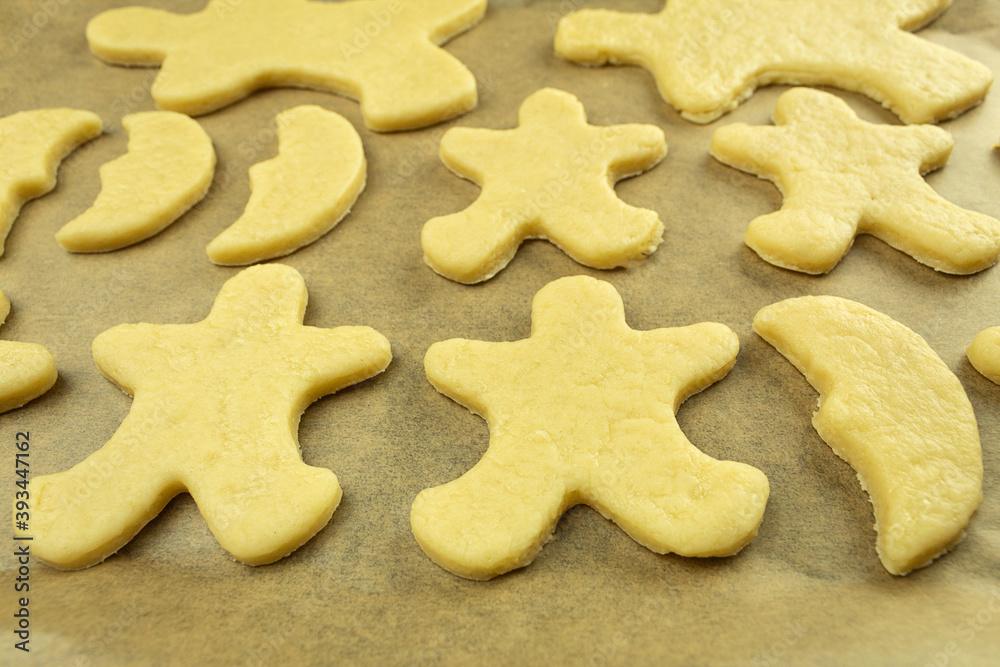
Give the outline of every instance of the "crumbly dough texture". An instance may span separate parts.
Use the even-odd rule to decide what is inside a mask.
[[[977,335],[967,350],[967,357],[975,369],[994,383],[1000,384],[1000,327],[992,327],[982,331]]]
[[[57,371],[52,354],[43,346],[36,344],[6,341],[0,341],[0,413],[18,408],[48,391],[57,380]],[[10,303],[4,294],[0,291],[0,326],[4,323],[10,310]]]
[[[993,79],[988,68],[964,56],[908,33],[933,20],[951,4],[949,0],[689,0],[668,0],[663,10],[653,15],[584,9],[561,18],[555,39],[556,53],[569,60],[590,65],[631,64],[642,66],[653,74],[663,99],[681,111],[683,118],[700,123],[711,122],[751,96],[757,86],[775,83],[826,84],[865,94],[892,110],[906,123],[927,123],[955,117],[983,99]]]
[[[540,290],[533,301],[531,337],[522,341],[496,343],[457,339],[433,344],[425,358],[426,376],[437,389],[487,419],[491,431],[489,448],[479,463],[459,479],[419,493],[411,509],[411,527],[420,546],[437,564],[465,578],[486,579],[529,564],[550,536],[563,512],[577,503],[590,505],[624,529],[631,537],[655,552],[704,557],[734,555],[756,535],[769,493],[768,481],[761,471],[741,463],[715,460],[696,449],[679,429],[674,414],[681,401],[725,376],[734,363],[739,347],[737,336],[724,325],[713,323],[637,332],[626,325],[622,300],[611,284],[583,276],[559,279]]]
[[[250,169],[251,197],[242,216],[208,245],[207,252],[212,262],[224,265],[243,265],[286,255],[316,240],[329,231],[347,214],[365,186],[367,169],[361,138],[348,120],[337,114],[317,106],[307,105],[287,110],[278,115],[276,120],[279,136],[279,155],[275,158],[255,165]]]
[[[0,255],[3,254],[5,240],[23,204],[27,201],[50,192],[56,186],[56,171],[61,161],[79,145],[102,134],[102,122],[98,115],[88,111],[59,108],[24,111],[0,119]]]
[[[429,220],[423,228],[422,241],[426,262],[439,274],[464,284],[486,281],[506,266],[526,238],[547,238],[581,264],[602,269],[618,267],[652,253],[662,240],[663,225],[655,211],[628,206],[613,191],[614,182],[654,167],[668,152],[663,132],[657,126],[633,124],[597,127],[587,124],[583,105],[571,94],[546,87],[529,96],[519,108],[519,127],[511,130],[456,128],[447,131],[441,140],[440,157],[451,171],[482,186],[482,193],[470,207],[458,213]]]
[[[179,218],[206,195],[213,179],[216,158],[211,139],[198,122],[185,115],[167,111],[153,111],[127,115],[121,121],[129,135],[127,154],[100,166],[102,189],[93,205],[79,216],[62,227],[56,235],[57,241],[68,251],[83,253],[112,251],[140,242],[160,232]]]
[[[341,499],[341,490],[332,471],[303,464],[296,436],[300,415],[312,401],[381,372],[392,359],[387,339],[369,327],[318,328],[301,325],[308,296],[302,277],[291,267],[273,264],[248,268],[225,282],[207,319],[191,325],[119,325],[96,337],[92,349],[100,370],[134,398],[131,411],[108,443],[68,471],[31,479],[33,555],[59,569],[77,569],[97,564],[123,546],[179,492],[189,491],[218,542],[238,560],[253,565],[269,563],[289,554],[325,526]]]
[[[719,161],[775,182],[785,197],[781,211],[755,218],[746,232],[745,242],[765,260],[777,266],[813,274],[829,272],[849,250],[857,233],[869,233],[937,270],[954,274],[970,274],[992,266],[1000,255],[1000,220],[961,208],[940,197],[920,176],[945,164],[954,145],[950,134],[936,126],[896,126],[868,123],[859,119],[845,102],[835,95],[807,88],[793,88],[780,96],[774,113],[775,126],[750,126],[738,122],[715,131],[710,152]]]
[[[488,0],[360,0],[337,2],[298,0],[211,0],[204,10],[187,16],[138,6],[99,13],[87,26],[87,38],[93,53],[107,62],[130,65],[163,65],[151,92],[160,108],[196,115],[212,112],[267,86],[299,86],[327,90],[360,100],[366,125],[380,132],[428,126],[469,111],[477,104],[476,81],[470,70],[438,46],[482,19]]]
[[[893,319],[856,302],[836,297],[825,296],[788,299],[759,310],[754,320],[754,330],[798,368],[821,396],[812,424],[826,443],[857,472],[862,488],[868,491],[874,508],[877,551],[886,570],[898,576],[927,565],[958,542],[982,498],[982,455],[976,418],[961,383],[921,337]]]

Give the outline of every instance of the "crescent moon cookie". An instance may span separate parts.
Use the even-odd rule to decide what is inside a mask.
[[[24,202],[50,192],[56,186],[56,170],[62,160],[79,145],[102,134],[102,123],[98,115],[88,111],[69,109],[41,109],[21,112],[0,119],[0,255],[3,254],[5,240]]]
[[[482,186],[482,193],[472,205],[459,213],[430,219],[421,231],[426,263],[442,276],[466,284],[488,280],[505,267],[525,238],[547,238],[579,263],[595,268],[610,269],[650,255],[662,241],[663,225],[655,211],[629,206],[615,196],[614,182],[650,169],[662,160],[667,151],[663,132],[657,126],[633,124],[597,127],[587,124],[583,105],[570,93],[548,88],[535,92],[520,105],[518,128],[510,130],[454,128],[443,134],[440,157],[451,171]]]
[[[115,9],[98,14],[87,26],[87,37],[92,53],[109,63],[131,65],[163,65],[151,93],[160,108],[196,115],[208,113],[246,97],[257,89],[279,86],[299,86],[335,92],[359,100],[366,124],[375,131],[394,131],[428,126],[467,112],[477,105],[476,79],[464,65],[438,46],[482,20],[488,0],[361,0],[338,2],[295,0],[211,0],[202,12],[184,15],[142,7]]]
[[[273,562],[291,553],[326,525],[342,496],[334,473],[303,463],[296,436],[300,414],[316,399],[380,373],[392,359],[387,339],[369,327],[318,328],[301,325],[308,295],[302,277],[291,267],[271,264],[248,268],[225,282],[207,319],[191,325],[119,325],[99,335],[93,343],[94,360],[107,376],[135,398],[130,412],[109,442],[68,471],[31,479],[33,555],[59,569],[79,569],[97,564],[122,547],[178,493],[189,491],[218,542],[237,559],[252,566]]]
[[[52,354],[43,346],[36,344],[6,341],[0,341],[0,414],[20,407],[48,391],[54,384],[57,378],[57,371]],[[4,323],[10,310],[10,303],[4,294],[0,291],[0,326]]]
[[[993,79],[989,69],[965,56],[908,33],[932,21],[951,4],[951,0],[668,0],[660,13],[650,15],[584,9],[561,18],[555,39],[556,53],[569,60],[590,65],[627,63],[641,66],[653,73],[662,97],[691,122],[709,123],[751,96],[757,86],[778,83],[830,85],[868,95],[896,113],[905,123],[929,123],[954,117],[983,100]]]
[[[128,150],[126,154],[100,167],[102,189],[93,205],[85,212],[62,227],[56,235],[58,242],[70,252],[89,253],[116,250],[139,242],[157,234],[179,218],[207,194],[214,174],[216,158],[211,139],[198,123],[185,115],[163,110],[126,115],[121,121],[129,135]]]
[[[254,165],[250,170],[252,195],[242,216],[208,245],[207,252],[212,262],[224,265],[248,264],[285,255],[313,242],[329,231],[347,214],[366,184],[366,163],[361,139],[351,124],[340,115],[317,106],[308,105],[286,110],[277,116],[279,143],[279,157]]]
[[[967,358],[976,370],[994,383],[1000,384],[1000,327],[992,327],[982,331],[977,335],[967,350]]]
[[[742,463],[715,460],[696,449],[679,429],[674,415],[679,403],[727,375],[738,353],[738,337],[723,324],[705,323],[676,328],[636,331],[626,325],[622,299],[610,284],[584,276],[563,278],[544,287],[534,298],[530,339],[496,343],[457,339],[433,344],[424,359],[427,377],[437,390],[485,418],[491,428],[490,445],[482,460],[459,479],[419,493],[411,509],[411,528],[421,547],[434,562],[459,576],[484,580],[530,563],[550,536],[563,512],[578,503],[590,505],[624,529],[632,538],[655,552],[701,557],[734,555],[756,535],[770,490],[763,472]]]
[[[834,452],[854,468],[874,507],[877,552],[886,570],[898,576],[927,565],[956,544],[982,499],[982,456],[976,417],[960,382],[920,336],[889,317],[853,301],[831,296],[791,298],[758,311],[753,329],[797,367],[820,393],[819,407],[812,424]]]
[[[1000,220],[961,208],[940,197],[920,176],[945,164],[954,145],[950,134],[936,126],[894,126],[868,123],[859,119],[845,102],[834,95],[806,88],[794,88],[780,95],[774,114],[775,126],[752,127],[740,122],[719,128],[712,137],[711,154],[721,162],[774,182],[785,196],[781,211],[755,218],[746,232],[745,243],[765,260],[777,266],[812,274],[829,272],[849,250],[857,233],[869,233],[934,269],[950,274],[970,274],[992,266],[1000,255]]]

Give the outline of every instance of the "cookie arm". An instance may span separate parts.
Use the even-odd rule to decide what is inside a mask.
[[[177,31],[183,30],[183,18],[164,10],[139,7],[125,7],[104,12],[91,19],[86,28],[86,36],[93,54],[109,63],[133,65],[159,65],[164,59]]]

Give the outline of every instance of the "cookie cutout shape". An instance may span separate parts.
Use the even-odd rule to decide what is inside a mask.
[[[301,325],[308,296],[302,277],[291,267],[270,264],[247,269],[225,282],[207,319],[191,325],[119,325],[99,335],[93,343],[94,358],[103,373],[135,398],[130,412],[107,444],[68,471],[31,479],[33,555],[60,569],[77,569],[97,564],[123,546],[179,492],[189,491],[218,542],[238,560],[253,566],[273,562],[292,552],[325,526],[341,499],[341,490],[332,471],[303,464],[296,435],[300,414],[314,400],[382,372],[392,357],[387,339],[369,327],[318,328]]]
[[[36,344],[6,341],[0,341],[0,413],[18,408],[48,391],[54,384],[57,378],[57,370],[51,353],[43,346]],[[5,321],[10,309],[10,303],[4,294],[0,291],[0,326]]]
[[[340,115],[311,104],[287,110],[278,115],[279,155],[275,158],[250,167],[251,197],[242,216],[208,245],[207,252],[212,262],[224,265],[248,264],[285,255],[313,242],[333,228],[348,212],[366,185],[366,163],[361,139],[350,123]]]
[[[454,128],[443,135],[440,151],[441,158],[451,171],[482,186],[482,192],[471,206],[456,214],[430,219],[423,228],[422,241],[426,262],[438,273],[457,282],[474,283],[489,279],[506,266],[526,238],[547,238],[579,263],[596,268],[615,268],[653,252],[662,240],[663,225],[655,211],[629,206],[616,197],[612,186],[616,181],[646,171],[661,161],[667,150],[663,132],[657,126],[636,124],[598,127],[588,125],[582,104],[571,94],[549,88],[536,91],[520,105],[518,129],[509,130]]]
[[[70,252],[101,252],[115,250],[140,242],[160,232],[179,218],[207,194],[214,174],[216,158],[211,139],[196,121],[182,114],[164,111],[153,111],[127,115],[121,121],[129,135],[127,154],[100,166],[102,189],[93,205],[85,212],[62,227],[56,235],[58,242]]]
[[[623,528],[632,538],[655,552],[701,557],[734,555],[756,535],[770,490],[763,472],[742,463],[715,460],[695,448],[679,429],[674,414],[681,401],[725,376],[736,360],[738,337],[724,325],[713,323],[648,331],[631,330],[625,322],[622,299],[610,284],[584,276],[559,279],[540,290],[532,303],[532,335],[523,341],[495,343],[457,339],[433,344],[424,359],[427,377],[437,390],[487,419],[491,430],[490,446],[480,462],[456,481],[420,492],[411,509],[411,526],[418,543],[433,561],[457,575],[473,579],[487,579],[530,563],[553,531],[561,515],[572,505],[586,503]]]
[[[560,19],[555,40],[556,53],[569,60],[589,65],[630,64],[642,66],[653,74],[662,97],[691,122],[709,123],[750,97],[757,86],[776,83],[825,84],[868,95],[896,113],[905,123],[928,123],[954,117],[982,101],[993,79],[988,68],[960,54],[907,33],[928,23],[949,6],[952,0],[795,0],[669,0],[658,14],[634,14],[603,10],[579,10]]]
[[[955,274],[971,274],[993,265],[1000,254],[1000,221],[961,208],[940,197],[920,176],[946,164],[954,142],[946,130],[933,126],[896,126],[873,124],[860,120],[843,100],[831,94],[805,88],[793,88],[779,97],[774,114],[775,126],[752,127],[738,122],[715,131],[710,153],[721,162],[775,182],[785,197],[782,210],[752,220],[744,241],[766,261],[781,267],[812,274],[829,272],[849,250],[857,233],[869,233],[938,271]]]
[[[819,408],[812,423],[823,440],[856,471],[862,487],[870,494],[878,534],[876,548],[885,569],[898,576],[927,565],[962,539],[965,528],[982,499],[982,457],[976,417],[960,382],[919,335],[887,316],[855,302],[833,296],[791,298],[758,311],[753,329],[790,361],[820,393]]]
[[[203,11],[185,16],[137,6],[100,13],[86,26],[91,52],[109,63],[133,65],[163,65],[151,91],[160,108],[196,115],[212,112],[265,87],[298,86],[331,91],[359,100],[366,124],[375,131],[393,131],[427,126],[467,112],[477,105],[476,80],[466,67],[438,46],[474,25],[484,16],[487,0],[362,0],[333,3],[303,0],[211,0]]]
[[[0,256],[4,250],[4,242],[24,202],[50,192],[56,186],[56,170],[61,161],[79,145],[100,135],[102,131],[102,121],[93,112],[70,109],[41,109],[21,112],[0,119]]]
[[[977,335],[967,350],[967,358],[976,370],[994,383],[1000,384],[1000,327],[992,327],[982,331]]]

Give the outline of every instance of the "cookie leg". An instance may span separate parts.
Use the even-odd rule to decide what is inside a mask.
[[[51,566],[62,569],[80,569],[99,563],[129,542],[183,487],[178,480],[170,478],[154,463],[143,457],[135,457],[129,452],[135,445],[116,435],[103,447],[69,470],[54,474],[35,477],[29,486],[31,499],[30,530],[33,537],[32,553]]]
[[[892,246],[912,256],[919,261],[943,272],[955,274],[970,274],[992,266],[1000,255],[1000,221],[985,215],[966,210],[944,199],[922,180],[909,184],[900,184],[891,192],[869,204],[866,217],[870,222],[860,231],[869,231]]]
[[[862,215],[867,194],[863,185],[849,178],[827,175],[822,181],[815,179],[800,185],[792,192],[787,192],[780,211],[759,217],[752,221],[745,235],[744,242],[767,261],[781,267],[812,274],[826,273],[835,266],[851,247]]]
[[[221,546],[242,562],[252,565],[259,565],[273,562],[287,555],[306,542],[327,524],[340,501],[342,493],[336,477],[329,469],[310,466],[300,461],[261,456],[269,448],[260,444],[247,454],[232,452],[214,466],[200,470],[197,479],[189,480],[188,487],[209,527]]]
[[[769,494],[769,486],[764,473],[750,466],[732,461],[718,461],[702,453],[689,443],[674,423],[672,428],[636,420],[614,444],[602,452],[586,502],[619,525],[634,539],[655,552],[697,557],[726,556],[735,554],[756,535]]]
[[[411,512],[411,528],[417,541],[430,558],[450,572],[472,579],[488,579],[528,564],[533,560],[554,529],[561,515],[575,500],[568,497],[563,482],[543,460],[531,461],[487,452],[486,456],[462,477],[447,484],[422,491],[415,499]],[[533,443],[523,443],[521,447],[533,447]]]

